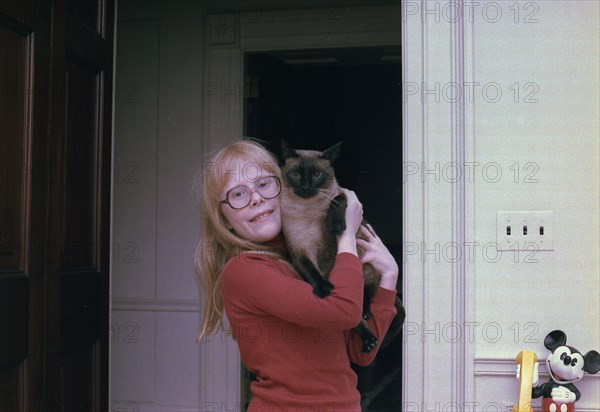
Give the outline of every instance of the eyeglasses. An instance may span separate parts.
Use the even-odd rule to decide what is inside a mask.
[[[245,185],[239,185],[229,190],[226,194],[225,200],[220,201],[221,204],[225,203],[234,209],[241,209],[247,206],[251,202],[252,194],[256,192],[265,199],[270,199],[275,197],[281,192],[281,185],[279,179],[275,176],[266,176],[257,180],[253,189],[252,189]]]

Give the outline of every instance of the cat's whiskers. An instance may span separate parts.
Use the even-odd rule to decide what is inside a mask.
[[[313,198],[317,197],[321,200],[325,200],[329,202],[336,196],[340,193],[332,192],[330,188],[317,188],[315,195],[310,198],[315,199]],[[286,197],[294,194],[295,192],[294,188],[282,185],[281,190],[281,194]]]
[[[331,201],[334,197],[338,195],[339,193],[332,192],[329,188],[326,189],[320,188],[318,189],[317,190],[317,195],[329,201]]]

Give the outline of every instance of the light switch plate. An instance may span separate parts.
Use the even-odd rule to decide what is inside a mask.
[[[499,246],[499,250],[532,250],[549,251],[554,250],[554,246],[553,211],[497,211],[497,235],[496,239]]]

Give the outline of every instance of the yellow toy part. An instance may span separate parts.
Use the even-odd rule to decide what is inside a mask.
[[[534,412],[531,404],[533,380],[534,366],[538,361],[537,355],[533,352],[529,351],[522,351],[518,353],[515,360],[520,366],[520,387],[518,403],[513,408],[513,412]]]

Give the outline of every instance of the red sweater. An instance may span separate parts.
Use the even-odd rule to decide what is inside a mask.
[[[333,412],[360,411],[360,395],[357,389],[357,378],[350,366],[350,361],[365,366],[376,356],[376,349],[368,354],[360,353],[361,339],[353,330],[362,316],[363,284],[362,266],[357,257],[349,253],[340,253],[329,278],[335,287],[331,295],[323,299],[315,296],[310,285],[296,276],[285,263],[264,255],[248,253],[232,258],[226,265],[221,276],[221,285],[226,313],[240,350],[241,358],[248,370],[258,377],[251,383],[252,399],[248,412]],[[396,312],[394,305],[395,291],[379,288],[371,303],[372,317],[368,322],[371,329],[381,342]]]

